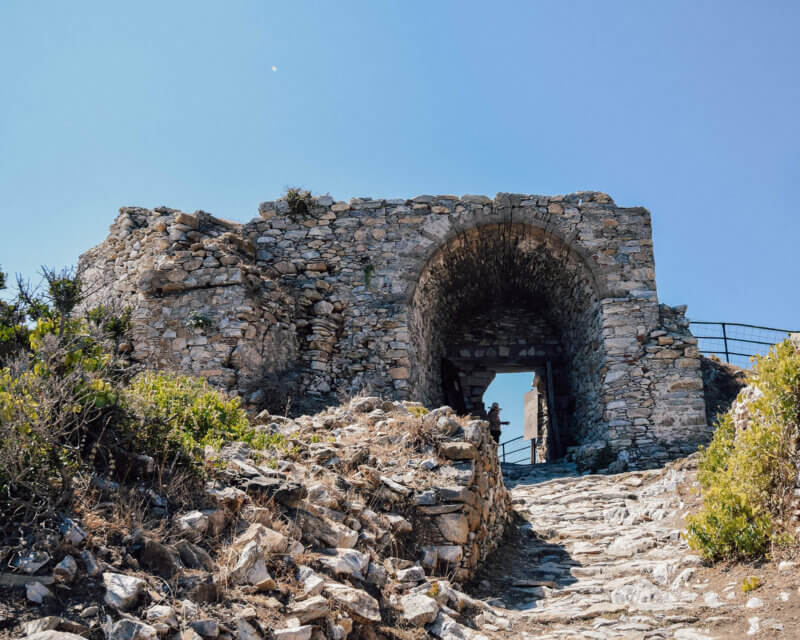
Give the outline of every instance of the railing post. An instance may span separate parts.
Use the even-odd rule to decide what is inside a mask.
[[[726,323],[721,323],[723,336],[725,353],[726,359],[726,363],[729,363],[729,353],[727,336],[726,331]]]
[[[502,462],[505,463],[506,461],[505,447],[505,443],[501,443],[502,451]]]

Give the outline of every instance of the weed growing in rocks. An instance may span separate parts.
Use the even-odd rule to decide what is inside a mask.
[[[285,196],[289,209],[290,214],[294,217],[302,217],[307,215],[311,206],[311,192],[297,187],[288,187]]]
[[[757,589],[761,586],[762,583],[760,578],[756,576],[749,576],[744,578],[740,586],[742,593],[748,593]]]

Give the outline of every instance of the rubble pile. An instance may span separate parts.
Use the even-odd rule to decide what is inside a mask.
[[[172,514],[161,496],[141,491],[150,514],[148,525],[110,534],[92,531],[92,518],[65,517],[59,532],[19,540],[0,549],[0,595],[7,604],[0,610],[0,634],[54,640],[69,640],[73,636],[130,640],[165,638],[230,640],[401,637],[480,638],[473,620],[487,608],[460,590],[502,538],[513,513],[487,423],[458,417],[446,406],[429,412],[418,404],[360,397],[341,407],[295,419],[260,414],[255,421],[257,430],[282,436],[283,446],[259,452],[240,442],[205,452],[209,475],[204,495],[196,495],[196,508]],[[98,507],[113,503],[117,489],[109,484]]]

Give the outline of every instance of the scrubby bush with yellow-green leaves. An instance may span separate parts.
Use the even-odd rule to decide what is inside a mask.
[[[238,398],[231,398],[209,386],[205,380],[172,374],[141,371],[141,367],[118,357],[117,348],[130,326],[128,313],[105,308],[79,312],[80,282],[71,283],[68,275],[49,273],[51,299],[36,297],[32,291],[22,291],[12,313],[0,314],[0,329],[7,318],[25,329],[17,333],[21,340],[1,353],[0,366],[0,499],[0,530],[21,524],[32,525],[67,508],[73,497],[76,478],[83,486],[93,474],[118,482],[143,481],[165,488],[173,475],[190,476],[200,481],[205,470],[204,446],[219,446],[230,441],[244,441],[261,450],[282,445],[282,438],[253,431]]]
[[[790,543],[793,539],[789,528],[795,485],[799,467],[798,446],[800,442],[800,351],[789,339],[772,348],[767,356],[758,356],[746,387],[728,412],[720,416],[712,442],[702,450],[698,474],[703,500],[700,511],[689,517],[686,537],[690,546],[708,560],[755,558],[769,556],[776,546]]]
[[[220,391],[212,388],[202,379],[162,372],[145,371],[134,378],[124,392],[124,403],[140,421],[143,427],[136,434],[138,448],[149,450],[164,450],[174,454],[180,451],[195,458],[201,458],[204,445],[217,447],[229,441],[243,441],[260,450],[283,444],[283,437],[279,435],[270,436],[253,430],[238,397],[230,398]]]
[[[27,348],[0,369],[0,509],[6,518],[0,525],[15,522],[33,522],[66,506],[71,499],[74,475],[87,466],[87,445],[106,437],[109,442],[117,441],[119,432],[113,427],[121,422],[123,413],[118,403],[119,369],[113,366],[113,360],[91,336],[83,332],[81,323],[72,319],[64,323],[42,318],[30,332]],[[59,327],[66,327],[65,332],[58,336]]]

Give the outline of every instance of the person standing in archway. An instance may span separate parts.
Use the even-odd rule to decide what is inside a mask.
[[[491,406],[487,418],[490,428],[490,433],[497,443],[499,442],[502,426],[504,424],[509,424],[509,421],[500,421],[500,413],[501,409],[496,401]]]

